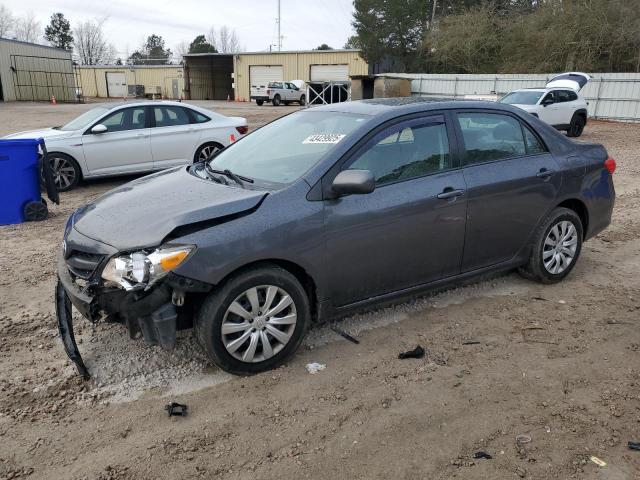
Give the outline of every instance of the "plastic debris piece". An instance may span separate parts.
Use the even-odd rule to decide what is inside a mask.
[[[174,403],[176,402],[171,402],[165,406],[165,409],[168,413],[168,417],[175,416],[187,416],[188,406],[184,404]]]
[[[478,345],[482,343],[479,341],[465,341],[467,342],[463,342],[462,345]]]
[[[636,442],[630,441],[628,443],[628,448],[632,450],[639,450],[640,452],[640,442]]]
[[[474,453],[473,458],[476,459],[492,459],[492,455],[491,455],[486,452],[482,451],[477,451],[479,452]]]
[[[531,442],[531,438],[529,435],[521,434],[519,435],[517,435],[515,439],[517,444],[519,445],[526,444]]]
[[[330,329],[344,338],[350,341],[355,344],[359,344],[361,342],[349,334],[345,331],[341,329],[336,326],[332,325],[331,327],[330,325]]]
[[[410,351],[400,353],[398,356],[399,359],[403,359],[416,358],[416,359],[423,358],[425,355],[425,349],[421,346],[419,344],[416,348]]]
[[[321,371],[326,369],[326,365],[313,362],[315,363],[310,363],[306,365],[306,367],[307,371],[311,374],[315,374]]]
[[[590,456],[590,460],[597,465],[601,467],[605,467],[607,464],[606,462],[594,456]]]

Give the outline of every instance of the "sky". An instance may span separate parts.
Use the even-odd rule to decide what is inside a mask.
[[[217,27],[226,25],[234,29],[246,51],[268,51],[270,44],[277,45],[277,0],[210,0],[206,2],[191,0],[139,0],[132,2],[121,0],[109,0],[98,2],[90,0],[59,0],[52,2],[45,0],[0,0],[16,16],[22,16],[30,12],[34,13],[42,28],[48,23],[53,12],[62,12],[70,21],[72,26],[85,20],[107,17],[104,29],[106,39],[115,45],[119,57],[124,58],[139,47],[147,36],[154,33],[163,37],[167,46],[175,51],[178,44],[183,41],[190,42],[199,34],[206,34],[212,26]],[[353,9],[352,0],[321,0],[317,3],[303,0],[281,0],[281,28],[283,37],[282,50],[298,50],[311,49],[325,43],[335,48],[342,48],[352,32],[351,22]]]

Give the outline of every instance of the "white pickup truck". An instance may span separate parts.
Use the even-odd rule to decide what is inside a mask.
[[[251,100],[255,100],[260,107],[265,102],[272,102],[273,106],[278,106],[282,104],[287,105],[294,102],[304,105],[306,104],[306,95],[303,86],[303,82],[295,81],[297,83],[289,82],[269,82],[267,86],[252,86],[251,91]]]

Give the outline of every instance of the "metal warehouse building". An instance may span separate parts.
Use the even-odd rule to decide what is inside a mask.
[[[82,88],[82,95],[86,97],[122,98],[129,95],[134,96],[155,95],[173,99],[178,99],[184,96],[184,79],[182,65],[154,65],[152,66],[85,66],[77,67],[79,77]]]
[[[35,101],[47,101],[54,95],[58,101],[77,101],[76,80],[71,56],[71,52],[51,47],[7,39],[0,38],[0,101],[14,101],[18,100]]]
[[[189,54],[184,56],[185,97],[189,99],[198,100],[219,100],[234,99],[249,100],[251,85],[258,84],[265,84],[271,81],[303,80],[309,82],[348,81],[350,76],[369,74],[369,66],[357,50],[314,50],[312,51],[292,51],[227,54]]]

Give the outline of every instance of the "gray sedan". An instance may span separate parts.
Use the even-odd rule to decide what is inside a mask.
[[[526,112],[507,105],[479,102],[431,102],[420,99],[388,99],[331,105],[299,111],[272,122],[229,147],[210,160],[153,174],[119,187],[75,212],[67,223],[59,265],[56,298],[58,321],[65,349],[83,375],[89,376],[73,338],[72,305],[93,322],[107,317],[126,326],[133,337],[142,336],[148,343],[174,347],[177,329],[193,327],[211,360],[227,371],[240,374],[260,372],[281,365],[297,350],[310,324],[346,314],[370,305],[395,301],[497,270],[517,269],[526,277],[544,283],[558,282],[569,274],[578,260],[583,242],[609,226],[615,197],[612,178],[616,163],[599,144],[575,143]]]

